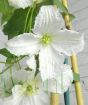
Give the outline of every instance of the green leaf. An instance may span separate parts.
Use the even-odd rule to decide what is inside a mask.
[[[23,33],[23,32],[25,25],[26,16],[28,12],[29,9],[28,8],[24,10],[23,9],[19,9],[15,10],[14,14],[13,15],[6,25],[5,25],[3,30],[6,35],[8,35],[9,39],[12,38],[17,35]]]
[[[9,0],[0,0],[0,11],[3,15],[2,22],[3,20],[3,22],[8,20],[12,15],[14,11],[14,8],[10,7],[8,1]]]
[[[1,49],[0,50],[0,54],[8,58],[12,58],[16,57],[16,56],[12,54],[5,48]]]
[[[79,83],[80,79],[80,75],[77,73],[73,73],[74,81],[78,81]]]
[[[69,17],[72,22],[75,18],[76,18],[73,14],[69,13]]]
[[[27,71],[32,71],[32,69],[28,67],[24,69]]]
[[[43,4],[44,5],[53,5],[53,0],[42,0],[44,1],[40,3],[42,7]]]
[[[60,0],[53,0],[53,4],[56,5],[57,5],[57,8],[58,6],[61,11],[62,12],[68,13],[68,9],[64,6]]]
[[[15,11],[13,15],[6,25],[5,25],[3,30],[6,35],[8,35],[9,40],[10,39],[13,38],[13,37],[23,33],[26,32],[30,32],[30,30],[28,29],[31,23],[31,29],[33,27],[36,15],[37,15],[38,8],[36,7],[33,12],[33,8],[29,8],[29,7],[25,9],[19,9],[15,10]],[[32,13],[32,18],[31,16]],[[30,20],[31,18],[31,22]]]

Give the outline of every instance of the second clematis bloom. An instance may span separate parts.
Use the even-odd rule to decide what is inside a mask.
[[[8,0],[9,4],[14,7],[17,8],[23,8],[24,9],[32,5],[33,4],[33,0]]]
[[[63,64],[64,60],[63,54],[69,56],[70,56],[74,53],[77,53],[83,49],[84,45],[83,34],[80,33],[75,31],[71,30],[64,29],[64,23],[63,18],[62,18],[60,13],[59,13],[58,9],[53,6],[42,6],[37,17],[36,16],[35,24],[33,29],[33,33],[25,33],[15,37],[7,42],[6,46],[9,51],[14,54],[18,56],[22,55],[39,54],[39,68],[41,75],[43,81],[51,78],[55,78],[56,75],[56,71],[61,70],[63,71],[63,66],[64,67],[64,69],[67,69],[69,67],[65,67],[68,65],[62,66],[65,64]]]
[[[5,78],[2,79],[8,82],[6,83],[5,84],[0,81],[0,95],[3,97],[0,97],[0,104],[3,105],[50,105],[50,103],[49,98],[50,98],[48,94],[42,90],[41,85],[41,80],[39,75],[37,75],[34,79],[34,75],[35,71],[31,71],[19,70],[13,70],[12,73],[12,77],[14,85],[15,86],[9,86],[11,85],[11,81],[7,74],[8,73],[10,72],[7,71]],[[8,95],[6,94],[11,93]],[[10,85],[8,84],[9,82],[10,84]]]
[[[43,1],[41,0],[8,0],[10,6],[12,6],[17,9],[20,8],[24,9],[33,5],[34,2],[39,3]]]

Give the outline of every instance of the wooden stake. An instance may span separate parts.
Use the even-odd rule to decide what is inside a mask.
[[[75,89],[77,101],[77,105],[84,105],[83,97],[82,90],[80,82],[75,82],[74,85],[75,85]],[[71,57],[71,60],[73,73],[79,73],[77,61],[77,58],[75,54],[74,53]],[[65,21],[66,26],[68,29],[72,29],[72,25],[70,19],[69,20],[69,15],[65,15],[64,19]],[[67,0],[62,0],[63,5],[67,8],[68,8],[68,5]]]
[[[51,93],[51,100],[50,98],[51,102],[50,104],[53,105],[59,105],[59,94],[57,93]]]

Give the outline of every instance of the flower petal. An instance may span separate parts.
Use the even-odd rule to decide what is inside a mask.
[[[13,54],[18,56],[21,55],[25,55],[37,53],[39,50],[40,46],[37,38],[34,37],[32,33],[25,33],[21,35],[20,35],[16,37],[15,37],[7,42],[6,46],[9,51]]]
[[[5,35],[4,34],[2,30],[2,28],[0,28],[0,49],[5,48],[5,44],[8,40],[8,37]]]
[[[22,70],[13,70],[12,74],[13,80],[14,82],[19,83],[21,81],[28,81],[33,79],[34,77],[34,71],[30,71]]]
[[[73,53],[77,53],[83,50],[84,46],[84,39],[83,34],[80,33],[72,30],[65,30],[67,29],[56,32],[56,35],[54,35],[53,46],[56,50],[67,55],[67,56],[71,56]]]
[[[56,31],[54,30],[59,30],[64,27],[64,22],[62,17],[60,13],[59,12],[59,11],[56,7],[52,6],[42,6],[37,17],[36,18],[34,27],[33,32],[36,34],[46,34],[47,33],[52,34]]]
[[[27,64],[29,67],[31,69],[35,71],[36,71],[36,64],[35,55],[32,55],[28,61],[27,59]]]
[[[6,59],[8,59],[4,56],[0,54],[0,62],[6,62]],[[5,66],[5,63],[0,63],[0,72],[2,72]]]
[[[32,5],[33,1],[34,0],[8,0],[9,4],[14,7],[17,8],[21,8],[25,9],[27,7]]]
[[[39,68],[41,75],[43,81],[47,79],[54,78],[55,76],[55,69],[56,69],[55,65],[58,64],[56,65],[61,64],[63,63],[63,59],[64,57],[63,56],[56,53],[53,49],[53,47],[52,49],[49,45],[48,47],[42,48],[39,54],[40,67]]]
[[[60,65],[58,69],[60,69],[56,72],[56,76],[55,77],[57,78],[53,79],[50,79],[44,82],[43,86],[45,91],[57,93],[63,94],[62,93],[66,92],[69,87],[70,86],[71,86],[73,80],[73,76],[72,71],[70,67],[71,66],[66,65],[62,64],[64,65]]]

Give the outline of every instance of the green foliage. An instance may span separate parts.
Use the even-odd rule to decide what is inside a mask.
[[[6,57],[7,59],[6,58],[6,63],[10,64],[10,63],[14,62],[14,61],[17,57],[9,52],[6,48],[2,48],[4,49],[0,49],[0,54]]]
[[[0,14],[1,12],[3,16],[2,21],[3,22],[8,20],[12,15],[14,11],[14,9],[13,8],[9,6],[8,0],[0,0]]]
[[[30,32],[33,27],[36,15],[37,15],[37,13],[39,6],[38,9],[35,5],[33,8],[29,8],[29,7],[25,9],[19,9],[15,10],[15,12],[13,14],[11,18],[6,25],[5,25],[3,30],[6,35],[8,35],[8,37],[9,39],[14,37],[15,36],[16,36],[25,32]]]
[[[15,56],[9,52],[6,48],[2,48],[4,49],[0,49],[0,54],[1,54],[6,57],[9,58],[13,58]]]

